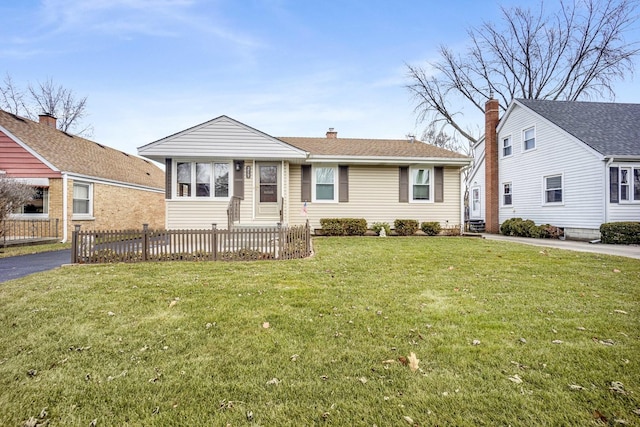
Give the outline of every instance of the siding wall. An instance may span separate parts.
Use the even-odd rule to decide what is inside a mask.
[[[556,226],[581,229],[597,229],[604,220],[605,180],[605,171],[604,162],[584,144],[574,140],[555,127],[516,105],[498,134],[498,143],[506,136],[511,135],[513,155],[502,159],[502,151],[500,147],[500,170],[499,174],[500,194],[500,209],[499,218],[501,223],[508,218],[519,217],[532,220],[539,224],[549,223]],[[544,176],[563,174],[563,205],[544,205]],[[523,153],[523,130],[535,125],[536,130],[536,148]],[[503,182],[512,182],[513,206],[502,207],[502,186]]]
[[[375,222],[386,222],[393,226],[394,219],[414,219],[420,222],[429,221],[438,221],[443,226],[459,226],[461,214],[460,201],[461,182],[459,168],[444,168],[444,203],[399,203],[399,174],[397,166],[369,166],[349,165],[349,203],[307,203],[308,216],[302,215],[303,202],[301,202],[301,165],[291,165],[289,172],[290,191],[289,206],[290,224],[304,224],[308,218],[312,229],[320,227],[320,219],[342,217],[366,218],[369,226]]]
[[[212,157],[229,159],[247,157],[258,159],[278,159],[294,157],[305,158],[304,153],[263,133],[225,117],[221,117],[169,138],[139,149],[140,156],[158,156],[175,157],[175,153],[186,153],[190,156],[196,157]]]
[[[470,219],[485,219],[485,168],[484,164],[485,148],[484,150],[485,145],[484,140],[475,147],[473,155],[475,161],[473,174],[470,176],[467,184],[469,188],[469,209]],[[472,190],[475,186],[480,188],[480,212],[479,216],[471,216]]]
[[[0,131],[0,170],[6,171],[7,175],[16,178],[50,178],[61,177],[60,173],[52,170],[46,165],[32,154]]]

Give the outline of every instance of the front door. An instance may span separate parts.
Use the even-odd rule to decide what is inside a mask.
[[[256,187],[255,191],[256,211],[256,219],[280,219],[280,188],[281,184],[280,179],[280,164],[271,162],[256,162]]]
[[[471,190],[471,200],[470,219],[476,219],[481,217],[481,208],[480,187],[473,187]]]

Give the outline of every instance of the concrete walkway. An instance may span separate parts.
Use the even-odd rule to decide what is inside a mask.
[[[640,245],[617,245],[597,243],[593,244],[587,242],[579,241],[551,239],[542,239],[515,237],[496,234],[491,234],[485,233],[481,236],[486,239],[507,241],[517,243],[546,247],[585,252],[596,253],[640,259]]]

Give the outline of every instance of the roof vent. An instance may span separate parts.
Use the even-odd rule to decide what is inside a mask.
[[[411,134],[410,134],[406,135],[406,136],[409,143],[414,143],[415,141],[415,135]]]
[[[326,136],[328,139],[337,139],[337,131],[333,130],[335,129],[331,127],[331,128],[327,131]]]

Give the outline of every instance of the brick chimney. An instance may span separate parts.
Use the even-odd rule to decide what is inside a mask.
[[[334,130],[334,128],[329,128],[329,129],[326,133],[326,138],[331,139],[337,139],[337,131]]]
[[[485,207],[485,226],[486,232],[495,234],[499,233],[499,181],[498,158],[498,145],[496,129],[499,121],[499,104],[498,100],[491,98],[485,103]]]
[[[57,127],[57,118],[52,115],[48,113],[44,113],[39,115],[39,123],[48,126],[55,128]]]

